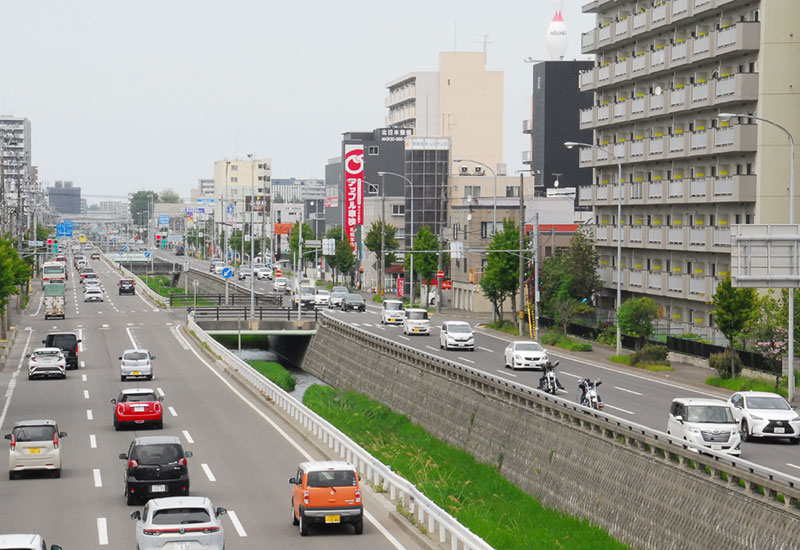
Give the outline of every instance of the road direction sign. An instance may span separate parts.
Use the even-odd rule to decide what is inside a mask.
[[[169,215],[165,214],[160,214],[158,218],[158,224],[161,226],[169,225],[170,221],[170,219]]]
[[[150,252],[145,252],[144,255],[145,257],[149,258],[150,256]]]
[[[72,224],[68,225],[64,223],[60,223],[62,224],[57,224],[57,237],[72,237],[73,231]]]
[[[121,249],[124,251],[128,250],[127,249],[127,245],[122,245]]]
[[[221,273],[222,277],[227,279],[231,277],[233,274],[233,269],[229,267],[224,267]]]
[[[33,240],[35,241],[28,241],[28,245],[34,247],[40,246],[44,245],[44,241],[37,241]]]

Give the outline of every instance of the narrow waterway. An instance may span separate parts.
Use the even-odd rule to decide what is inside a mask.
[[[294,366],[287,363],[285,359],[272,350],[250,349],[243,349],[241,350],[231,349],[232,352],[245,361],[259,360],[276,362],[284,366],[296,381],[295,389],[288,393],[302,402],[303,396],[307,388],[313,384],[322,385],[328,385],[310,374]]]

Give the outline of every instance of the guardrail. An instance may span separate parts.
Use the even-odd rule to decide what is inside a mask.
[[[226,307],[225,297],[225,293],[212,293],[198,294],[189,293],[187,294],[173,294],[168,297],[170,306],[178,305],[188,307],[194,304],[195,298],[199,301],[211,302],[217,306]],[[282,296],[278,295],[267,295],[260,293],[254,294],[254,304],[261,307],[270,306],[274,308],[282,303]],[[229,293],[227,306],[249,306],[250,302],[250,296],[245,294]]]
[[[477,391],[482,391],[534,410],[558,422],[579,427],[614,444],[636,451],[692,474],[703,480],[715,483],[767,504],[778,510],[800,517],[800,478],[710,449],[703,449],[702,455],[685,441],[662,432],[600,411],[588,408],[524,385],[498,378],[481,371],[436,357],[351,325],[322,313],[317,329],[326,327],[344,336],[357,335],[362,345],[369,346],[395,359],[461,383]]]
[[[114,261],[115,260],[104,253],[103,258],[112,268],[117,270],[123,274],[125,278],[130,278],[136,280],[136,292],[142,292],[155,303],[155,305],[162,307],[166,307],[166,297],[160,295],[151,289],[150,289],[148,285],[135,274],[120,264]]]
[[[198,339],[207,344],[214,353],[220,356],[222,362],[302,425],[310,437],[314,437],[333,452],[354,465],[359,472],[373,485],[385,487],[391,500],[400,503],[416,520],[418,524],[426,526],[428,533],[437,534],[440,543],[450,542],[452,550],[492,550],[491,546],[464,526],[417,489],[413,484],[394,473],[389,468],[358,445],[343,433],[259,373],[203,331],[190,314],[187,323]]]
[[[191,309],[194,315],[195,320],[212,320],[216,321],[230,319],[255,320],[284,319],[288,321],[297,320],[297,308],[258,307],[254,309],[254,315],[250,317],[250,310],[249,306],[228,307],[200,306]],[[300,320],[318,320],[318,310],[301,310],[301,316]]]

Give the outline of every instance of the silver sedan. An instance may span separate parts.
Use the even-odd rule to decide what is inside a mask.
[[[138,511],[131,512],[131,519],[136,520],[135,535],[138,550],[158,550],[166,548],[201,548],[211,550],[224,550],[224,532],[220,519],[228,511],[224,508],[213,508],[211,500],[205,497],[169,497],[150,500],[142,512]]]

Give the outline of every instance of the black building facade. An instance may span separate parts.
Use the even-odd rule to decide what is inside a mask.
[[[81,214],[81,189],[73,186],[72,182],[56,181],[54,187],[48,188],[48,200],[51,207],[58,212],[64,214]]]

